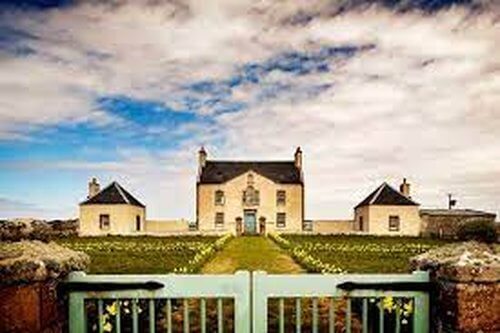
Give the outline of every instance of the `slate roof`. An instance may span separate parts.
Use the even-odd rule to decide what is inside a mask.
[[[302,184],[301,170],[296,167],[294,161],[206,161],[206,163],[202,170],[199,180],[199,184],[219,184],[224,183],[246,172],[251,170],[271,180],[276,183],[285,184]]]
[[[375,190],[362,201],[354,208],[370,205],[397,205],[406,206],[413,205],[417,205],[419,204],[410,199],[405,196],[391,186],[384,182]]]
[[[146,207],[142,203],[115,181],[114,181],[95,195],[81,203],[80,205],[105,204],[128,204],[140,207]]]
[[[473,216],[491,217],[495,217],[496,215],[497,214],[487,212],[469,209],[421,209],[420,212],[421,215],[440,216],[468,216],[475,217]]]

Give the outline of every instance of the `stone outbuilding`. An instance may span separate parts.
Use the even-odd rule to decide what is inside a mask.
[[[80,203],[80,217],[79,221],[80,225],[79,234],[83,236],[112,235],[129,235],[140,234],[145,231],[146,206],[137,199],[116,182],[113,182],[101,190],[99,184],[94,177],[89,184],[89,193],[88,198],[84,202]]]
[[[354,231],[374,235],[402,235],[417,236],[420,234],[421,224],[419,213],[419,204],[413,201],[410,196],[410,184],[404,179],[398,191],[385,182],[376,189],[354,208]]]
[[[443,238],[455,238],[458,230],[460,226],[466,223],[476,221],[485,221],[488,223],[495,224],[496,214],[487,212],[469,209],[420,209],[420,215],[422,222],[422,234],[425,236],[429,236]]]

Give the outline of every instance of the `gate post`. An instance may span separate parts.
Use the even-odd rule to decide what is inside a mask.
[[[250,333],[251,331],[251,318],[252,314],[251,301],[251,273],[247,271],[237,271],[234,276],[235,280],[235,284],[237,291],[234,304],[235,304],[235,332]]]
[[[267,273],[263,271],[257,271],[252,273],[252,286],[251,290],[252,294],[252,333],[262,333],[267,332],[267,294],[265,286],[265,280]]]

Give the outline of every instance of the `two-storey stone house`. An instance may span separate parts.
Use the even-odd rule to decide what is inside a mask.
[[[268,232],[293,233],[301,232],[303,227],[304,213],[304,183],[302,165],[302,151],[298,147],[292,161],[224,161],[208,160],[206,151],[202,148],[199,152],[199,167],[196,191],[196,222],[198,230],[203,233],[264,234]]]

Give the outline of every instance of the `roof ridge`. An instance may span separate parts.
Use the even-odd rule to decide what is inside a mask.
[[[369,203],[370,205],[373,204],[378,197],[382,191],[384,187],[388,186],[387,182],[383,182],[379,187],[376,192],[374,196],[372,198]]]
[[[130,204],[130,200],[128,198],[122,190],[121,186],[115,181],[113,181],[112,185],[114,185],[117,189],[120,195],[125,201],[128,204]]]

